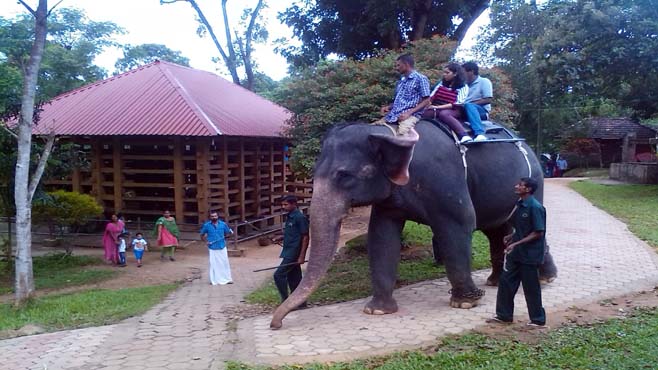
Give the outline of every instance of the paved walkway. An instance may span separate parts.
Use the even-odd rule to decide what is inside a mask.
[[[16,338],[0,342],[0,351],[7,360],[0,361],[0,369],[173,369],[220,369],[226,360],[240,360],[251,363],[282,363],[349,359],[415,347],[433,342],[442,335],[463,333],[480,325],[494,312],[495,288],[489,287],[481,305],[471,310],[449,309],[448,282],[442,279],[420,283],[395,291],[400,307],[399,313],[382,316],[369,316],[361,313],[365,299],[293,312],[285,319],[283,330],[269,331],[270,315],[241,320],[232,320],[230,312],[240,301],[243,295],[269,277],[271,273],[254,274],[250,272],[253,268],[271,265],[276,255],[255,252],[246,259],[232,259],[236,284],[222,287],[212,287],[206,284],[206,276],[183,287],[141,317],[130,319],[115,325]],[[630,233],[625,225],[592,205],[566,186],[567,179],[552,179],[547,182],[548,236],[559,271],[559,279],[543,288],[544,301],[549,314],[580,303],[586,303],[651,288],[658,283],[658,256],[645,244]],[[518,295],[516,320],[525,320],[526,314],[523,296]],[[476,284],[483,286],[488,271],[475,273]]]

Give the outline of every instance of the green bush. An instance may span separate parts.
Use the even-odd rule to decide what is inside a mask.
[[[36,222],[47,224],[50,228],[51,236],[54,236],[57,227],[61,236],[65,227],[79,227],[89,221],[89,219],[99,216],[103,210],[93,197],[88,195],[75,192],[70,192],[62,190],[58,190],[53,192],[49,192],[47,197],[34,204],[33,209],[33,217]]]

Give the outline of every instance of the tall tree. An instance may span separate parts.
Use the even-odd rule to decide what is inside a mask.
[[[253,46],[253,42],[262,41],[267,38],[267,32],[262,23],[262,18],[260,18],[260,12],[266,5],[264,0],[257,0],[255,7],[244,9],[240,31],[233,28],[229,21],[229,16],[227,10],[227,4],[228,0],[221,0],[222,14],[225,42],[223,45],[220,41],[211,23],[206,16],[196,0],[160,0],[160,4],[170,4],[180,2],[185,2],[189,3],[197,15],[200,26],[197,32],[199,36],[203,36],[207,33],[211,38],[232,78],[235,84],[242,85],[250,90],[254,89],[254,63],[252,59]],[[246,78],[246,82],[242,84],[238,69],[243,65]]]
[[[180,51],[173,50],[161,44],[143,44],[134,46],[130,45],[125,45],[123,48],[123,57],[117,60],[115,64],[116,71],[115,74],[127,71],[152,62],[156,60],[160,60],[175,63],[180,65],[189,66],[189,58],[183,56]]]
[[[306,0],[298,1],[278,16],[284,23],[293,28],[294,34],[303,44],[299,47],[284,47],[279,50],[295,65],[311,65],[333,53],[343,57],[362,59],[373,55],[378,49],[398,49],[406,42],[438,35],[448,36],[455,40],[460,41],[472,23],[489,5],[490,0],[393,0],[389,1],[367,0]]]
[[[82,10],[71,8],[62,8],[54,11],[49,17],[49,36],[45,43],[43,58],[39,72],[39,77],[37,93],[37,101],[47,100],[57,95],[105,77],[107,72],[93,63],[94,59],[105,47],[117,45],[112,37],[124,31],[113,22],[102,22],[90,20]],[[32,15],[21,15],[12,19],[7,19],[0,17],[0,52],[6,56],[5,63],[20,70],[25,70],[29,57],[35,31],[34,21]]]
[[[15,266],[15,293],[16,303],[20,304],[30,297],[34,290],[31,249],[31,212],[32,200],[54,143],[54,135],[50,135],[35,171],[30,178],[30,165],[32,134],[32,130],[34,122],[34,109],[35,97],[40,66],[46,43],[47,29],[47,19],[53,9],[48,9],[48,0],[40,0],[35,11],[22,0],[18,1],[33,15],[35,24],[34,31],[34,39],[27,63],[25,65],[20,115],[18,121],[18,129],[17,140],[18,144],[14,195],[16,212],[16,232],[17,236]]]
[[[0,116],[9,109],[20,104],[20,100],[22,81],[21,71],[17,67],[5,62],[0,62]]]
[[[481,50],[491,50],[492,60],[510,74],[517,97],[516,105],[520,115],[519,127],[526,137],[534,137],[537,150],[547,149],[552,150],[573,123],[590,115],[611,114],[623,114],[630,109],[633,115],[642,118],[658,114],[658,95],[652,87],[658,84],[658,64],[655,57],[658,53],[658,0],[606,0],[594,2],[583,0],[550,0],[539,5],[521,0],[499,0],[492,5],[490,26],[479,43]]]

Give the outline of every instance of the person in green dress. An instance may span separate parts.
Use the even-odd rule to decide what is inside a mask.
[[[170,261],[175,261],[174,255],[175,249],[179,243],[179,231],[175,219],[168,210],[165,210],[162,217],[157,220],[155,224],[155,233],[157,237],[157,244],[161,249],[161,260],[164,261],[168,253]]]

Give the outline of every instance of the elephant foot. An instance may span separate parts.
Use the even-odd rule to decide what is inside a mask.
[[[453,292],[450,301],[450,306],[453,308],[469,309],[474,307],[478,305],[480,300],[486,293],[482,290],[477,288],[472,291],[468,292]]]
[[[392,298],[389,300],[376,299],[374,298],[369,302],[367,303],[363,310],[364,313],[371,315],[381,315],[394,313],[398,311],[398,307],[396,301]]]
[[[472,308],[478,305],[480,300],[481,299],[466,299],[462,298],[458,299],[451,298],[450,302],[450,306],[453,308],[468,309]]]
[[[499,276],[499,274],[494,274],[492,273],[487,279],[485,284],[488,286],[498,286]]]

